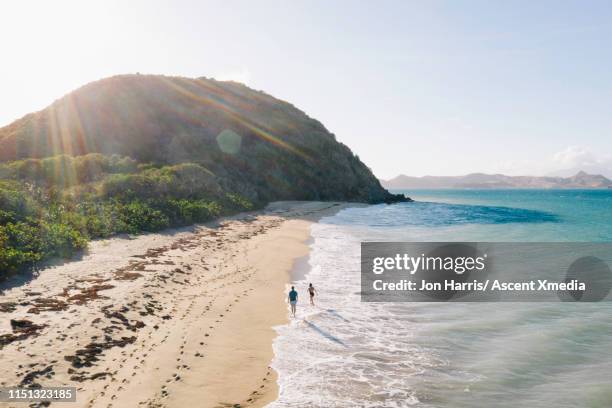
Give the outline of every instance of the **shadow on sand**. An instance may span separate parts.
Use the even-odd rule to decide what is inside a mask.
[[[349,320],[345,318],[336,311],[337,310],[331,309],[326,309],[326,311],[335,317],[336,317],[347,323],[350,322]]]
[[[310,322],[305,319],[303,321],[307,324],[309,328],[310,328],[327,339],[344,347],[348,347],[345,343],[336,337],[325,331],[320,328],[313,323]]]

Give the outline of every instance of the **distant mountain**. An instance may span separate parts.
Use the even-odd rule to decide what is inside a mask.
[[[499,174],[474,173],[463,176],[430,176],[416,177],[401,175],[389,180],[382,180],[382,185],[389,189],[412,189],[445,188],[455,189],[468,188],[612,188],[612,181],[601,175],[592,175],[581,171],[570,177],[547,177],[525,176],[510,176]]]

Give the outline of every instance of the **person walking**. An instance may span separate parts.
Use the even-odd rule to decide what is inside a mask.
[[[313,307],[315,305],[314,302],[314,298],[316,291],[312,283],[310,283],[308,289],[308,290],[310,297],[310,303]]]
[[[292,286],[288,296],[290,305],[291,305],[291,312],[293,317],[295,317],[296,311],[296,307],[298,296],[298,294],[294,287],[295,286]]]

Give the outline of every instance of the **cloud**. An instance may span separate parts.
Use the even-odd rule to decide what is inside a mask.
[[[562,150],[540,160],[518,159],[499,162],[495,170],[501,173],[511,175],[539,175],[568,177],[573,175],[580,171],[584,171],[591,174],[601,174],[612,179],[612,155],[607,155],[597,154],[587,147],[583,146],[574,145],[569,146]]]
[[[583,146],[568,146],[565,150],[558,152],[553,155],[553,161],[563,168],[586,166],[597,164],[602,161],[602,159],[598,159],[589,149]]]
[[[583,171],[594,174],[602,174],[608,177],[612,177],[612,156],[597,154],[587,147],[583,146],[569,146],[563,150],[554,154],[550,163],[550,174],[564,176],[568,176],[574,174],[579,171]]]
[[[248,85],[251,78],[251,74],[248,68],[242,67],[243,68],[234,69],[222,72],[214,76],[215,79],[222,81],[233,81],[242,83]]]

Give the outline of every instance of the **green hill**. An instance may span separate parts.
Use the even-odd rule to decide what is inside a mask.
[[[88,239],[123,232],[155,231],[167,227],[205,221],[218,216],[259,207],[273,200],[332,200],[374,203],[404,201],[405,197],[388,193],[364,164],[318,122],[288,103],[234,82],[146,75],[122,75],[90,83],[61,98],[44,110],[27,115],[0,130],[0,271],[18,269],[52,256],[68,256],[85,246]]]

